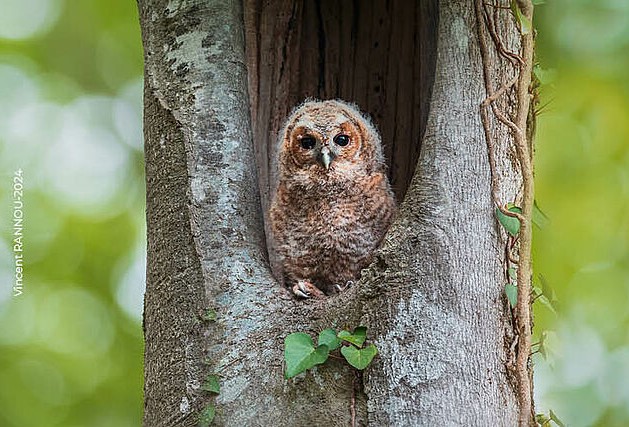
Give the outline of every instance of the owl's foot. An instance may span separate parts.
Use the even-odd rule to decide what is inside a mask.
[[[335,286],[336,288],[339,293],[344,291],[354,285],[354,283],[352,280],[348,280],[344,286],[343,286],[336,284]]]
[[[306,280],[299,280],[292,288],[293,293],[298,297],[303,298],[312,298],[310,297],[319,298],[324,298],[325,294],[314,285],[310,282]]]

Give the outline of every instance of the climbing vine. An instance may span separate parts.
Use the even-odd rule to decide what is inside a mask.
[[[475,0],[479,37],[487,97],[481,104],[480,112],[485,134],[492,177],[492,193],[498,219],[508,232],[508,238],[505,250],[508,274],[515,276],[515,284],[504,288],[510,301],[515,303],[515,329],[517,350],[514,368],[520,412],[517,425],[524,427],[535,425],[534,408],[532,396],[532,371],[530,367],[532,324],[531,314],[532,274],[531,256],[532,238],[532,221],[534,205],[533,140],[535,91],[532,84],[534,59],[533,2],[529,0],[512,0],[508,5],[497,1],[490,3],[485,0]],[[502,204],[499,197],[498,174],[496,161],[497,143],[491,132],[491,120],[496,120],[509,130],[511,148],[515,155],[515,162],[522,180],[522,185],[517,204],[515,199],[511,204]],[[506,17],[514,21],[518,32],[517,48],[513,49],[500,36],[500,26]],[[494,57],[496,53],[498,58],[511,64],[512,75],[498,86],[494,85],[492,70],[496,70]],[[494,51],[490,52],[488,40],[492,41]]]

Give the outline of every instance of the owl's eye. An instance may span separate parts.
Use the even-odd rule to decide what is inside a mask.
[[[309,150],[315,147],[316,143],[316,142],[315,138],[308,136],[306,137],[305,137],[300,140],[300,144],[302,148]]]
[[[348,135],[342,134],[338,134],[340,135],[336,135],[333,140],[336,144],[343,147],[344,146],[348,145],[350,141],[350,137]]]

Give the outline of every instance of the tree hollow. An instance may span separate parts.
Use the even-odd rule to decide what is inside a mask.
[[[300,0],[246,0],[244,10],[246,48],[253,135],[258,165],[260,190],[263,208],[267,212],[275,181],[276,138],[283,121],[293,108],[308,97],[322,99],[339,98],[353,103],[370,115],[381,133],[389,168],[389,176],[398,200],[402,200],[414,172],[427,120],[436,56],[437,0],[427,0],[419,2],[371,0],[367,1],[331,0],[304,1]]]

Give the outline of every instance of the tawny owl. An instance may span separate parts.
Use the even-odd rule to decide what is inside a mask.
[[[279,135],[279,183],[270,211],[271,227],[285,282],[298,297],[321,297],[343,288],[359,277],[361,270],[367,266],[391,222],[396,209],[395,199],[388,181],[380,136],[372,123],[355,106],[339,100],[317,101],[308,100],[291,113]]]

